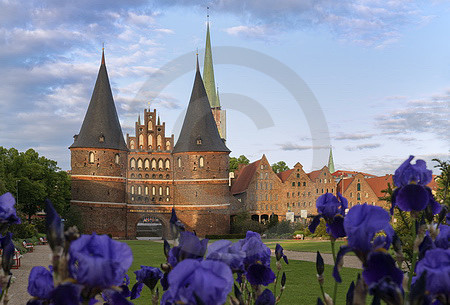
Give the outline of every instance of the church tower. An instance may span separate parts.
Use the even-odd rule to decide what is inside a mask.
[[[217,128],[221,138],[225,141],[226,139],[226,111],[221,109],[218,88],[216,92],[216,86],[215,82],[213,65],[211,45],[210,34],[209,21],[208,19],[207,26],[206,41],[204,62],[203,75],[203,80],[206,91],[210,105],[213,116],[217,126]]]
[[[116,236],[122,236],[125,225],[126,180],[127,148],[123,136],[112,94],[103,50],[101,64],[89,106],[82,125],[79,134],[74,136],[74,143],[69,147],[71,154],[72,205],[76,207],[82,216],[85,232],[89,233],[94,231],[100,234],[110,233]],[[112,221],[105,222],[100,220],[108,219]]]
[[[335,171],[334,161],[333,159],[332,148],[330,147],[329,157],[328,164],[328,168],[331,174],[333,174]]]
[[[174,166],[175,204],[179,218],[189,227],[195,229],[199,235],[212,234],[224,234],[229,232],[230,210],[230,204],[234,199],[230,194],[228,185],[229,155],[230,151],[220,137],[205,87],[199,70],[198,57],[194,83],[188,107],[179,137],[173,151]]]

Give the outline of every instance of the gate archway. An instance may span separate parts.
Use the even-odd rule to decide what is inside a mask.
[[[152,216],[146,216],[142,218],[141,218],[139,222],[136,224],[136,238],[139,239],[143,240],[156,239],[162,239],[164,235],[164,229],[162,221],[156,217]]]

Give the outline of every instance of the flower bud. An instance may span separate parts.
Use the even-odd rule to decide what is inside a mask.
[[[322,275],[324,271],[324,262],[322,257],[319,251],[317,251],[316,260],[316,267],[317,273],[318,275]]]

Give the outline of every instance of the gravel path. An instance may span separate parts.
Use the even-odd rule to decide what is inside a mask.
[[[33,266],[43,266],[47,267],[50,263],[51,251],[48,245],[36,245],[33,252],[25,253],[21,259],[21,266],[17,269],[12,269],[13,279],[14,281],[11,285],[8,293],[10,298],[8,305],[21,305],[26,304],[31,297],[27,291],[29,274]]]
[[[316,253],[312,252],[303,252],[293,251],[283,250],[284,254],[288,257],[289,260],[300,260],[305,261],[316,262]],[[362,269],[361,261],[355,256],[345,256],[343,260],[344,260],[344,267]],[[330,265],[334,265],[332,254],[328,253],[321,253],[323,259],[325,264]],[[272,256],[274,256],[274,250],[272,250]]]

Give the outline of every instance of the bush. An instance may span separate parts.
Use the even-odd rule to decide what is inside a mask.
[[[35,225],[28,223],[24,223],[20,224],[10,225],[10,232],[12,232],[14,239],[29,239],[33,237],[37,237],[38,235],[37,229],[36,229]]]
[[[265,232],[266,226],[256,221],[252,220],[249,214],[244,212],[245,213],[241,213],[236,216],[231,224],[231,233],[234,234],[244,234],[248,231],[253,231],[259,233]]]
[[[280,222],[279,222],[274,226],[268,229],[267,234],[273,236],[277,236],[288,235],[292,237],[293,232],[294,234],[294,229],[292,224],[288,221],[284,220]]]
[[[213,235],[206,235],[205,238],[210,239],[224,239],[228,240],[233,239],[241,239],[245,238],[246,234],[240,233],[242,234],[231,234]]]
[[[326,223],[324,219],[322,218],[321,218],[319,226],[318,225],[314,233],[312,233],[310,232],[308,227],[307,226],[304,232],[305,236],[318,237],[326,238],[329,239],[329,236],[327,232],[326,234]]]
[[[46,234],[46,222],[45,218],[36,218],[35,220],[34,218],[32,222],[36,228],[38,233]]]

